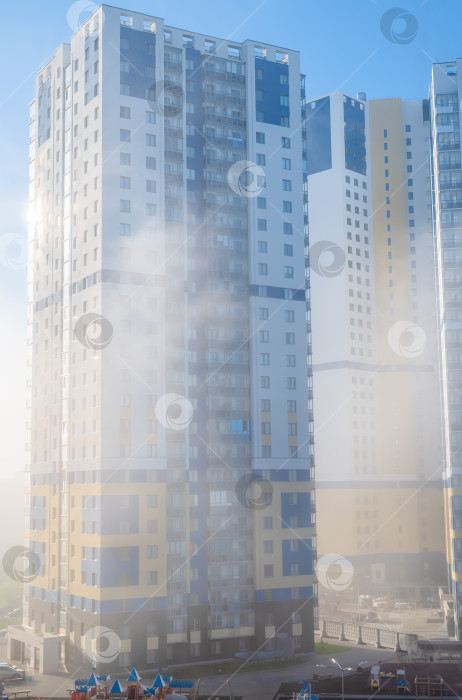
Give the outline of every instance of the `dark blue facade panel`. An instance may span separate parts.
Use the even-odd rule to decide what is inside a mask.
[[[264,59],[255,58],[255,62],[256,80],[255,79],[257,121],[280,126],[290,126],[289,89],[289,65],[280,63],[268,61]]]
[[[121,50],[120,54],[121,62],[128,63],[128,71],[120,71],[120,79],[121,85],[129,85],[129,96],[143,99],[156,100],[156,86],[155,76],[152,74],[155,70],[155,45],[156,35],[154,34],[125,27],[120,27],[121,46]],[[122,39],[126,40],[127,47],[122,46]]]
[[[99,553],[100,557],[99,568],[101,579],[99,586],[104,588],[105,587],[132,586],[139,585],[139,548],[135,546],[127,547],[114,547],[100,548]]]
[[[281,508],[282,528],[288,528],[293,526],[290,523],[290,518],[297,517],[297,523],[296,527],[311,527],[311,494],[308,492],[297,492],[295,493],[281,493]]]
[[[326,97],[306,104],[306,135],[307,157],[307,172],[309,176],[332,168],[331,127],[330,97]]]
[[[272,589],[273,601],[278,602],[293,600],[293,588],[275,588],[277,589]],[[313,586],[307,586],[298,588],[298,595],[297,600],[309,600],[313,598]],[[257,589],[255,592],[255,602],[260,603],[265,602],[265,589]]]
[[[297,539],[293,540],[282,540],[282,566],[283,576],[302,575],[309,575],[313,574],[313,556],[311,539]],[[297,543],[297,550],[293,552],[293,542]],[[293,567],[297,567],[295,571]]]
[[[137,534],[139,531],[139,498],[135,495],[124,496],[120,495],[103,495],[101,498],[101,535],[121,534],[121,521],[125,523],[123,534]]]
[[[291,293],[288,296],[286,288],[271,286],[266,286],[251,284],[249,287],[249,292],[250,296],[254,296],[270,298],[292,300],[306,302],[305,290],[295,289],[287,290]]]
[[[362,175],[366,175],[367,170],[366,165],[366,148],[365,125],[365,113],[364,106],[361,102],[344,96],[344,121],[345,125],[344,129],[345,145],[345,167]]]
[[[51,78],[48,78],[38,89],[37,117],[38,123],[38,145],[40,146],[50,138],[51,130]]]

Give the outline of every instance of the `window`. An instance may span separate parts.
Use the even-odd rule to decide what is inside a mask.
[[[268,268],[267,263],[258,263],[258,274],[260,275],[267,276],[268,274]]]
[[[153,134],[149,134],[148,132],[145,136],[146,144],[148,146],[156,146],[156,136]]]
[[[293,256],[293,246],[289,244],[284,244],[284,256]]]
[[[120,187],[126,189],[130,189],[131,187],[131,182],[130,177],[124,176],[120,176]]]
[[[263,519],[263,529],[268,530],[273,529],[273,520],[271,516],[265,516]]]
[[[126,119],[130,119],[130,108],[125,106],[120,106],[120,117]]]
[[[131,234],[131,229],[130,224],[120,223],[119,227],[119,231],[120,235],[126,236],[130,236]]]
[[[286,235],[292,235],[293,229],[292,224],[288,222],[283,222],[283,233]]]
[[[264,166],[266,163],[266,159],[264,154],[257,153],[256,156],[256,161],[257,165]]]
[[[155,170],[156,168],[156,158],[152,157],[146,157],[146,168]]]
[[[120,141],[123,142],[130,142],[130,131],[128,130],[120,129]]]
[[[257,208],[264,209],[268,208],[267,207],[267,201],[265,197],[257,197]]]
[[[158,557],[158,549],[157,545],[148,545],[147,548],[147,554],[146,552],[147,559],[157,559]]]
[[[126,213],[130,213],[131,209],[131,204],[130,200],[120,200],[120,211]]]
[[[156,124],[156,116],[155,112],[150,111],[146,111],[145,116],[146,114],[146,123]]]
[[[290,149],[291,147],[291,141],[289,137],[283,137],[282,136],[281,141],[282,148]]]
[[[120,165],[127,165],[129,166],[131,162],[131,157],[129,153],[125,153],[121,152],[120,155]]]
[[[295,343],[295,333],[291,332],[287,332],[286,335],[286,344],[294,345]]]
[[[268,376],[261,376],[260,379],[260,383],[261,389],[270,389],[270,377]]]
[[[294,322],[295,319],[294,318],[295,315],[293,310],[285,310],[285,321],[288,322]]]
[[[149,585],[157,585],[158,579],[158,572],[156,571],[147,571],[146,574],[146,584]]]
[[[157,532],[157,520],[147,520],[146,523],[146,529],[147,533],[154,534],[158,533]]]
[[[283,191],[292,191],[291,185],[291,181],[289,180],[283,179],[282,182],[282,187]]]
[[[258,241],[258,252],[261,253],[267,253],[267,242],[265,241]]]
[[[283,201],[283,212],[288,213],[292,213],[292,202],[290,201]]]
[[[260,353],[259,358],[259,364],[262,366],[268,366],[270,363],[270,358],[269,353]]]
[[[267,578],[272,578],[274,575],[274,566],[271,564],[267,564],[269,565],[264,565],[264,577]]]
[[[150,180],[146,180],[146,192],[155,193],[156,191],[156,181]]]
[[[296,378],[294,377],[287,377],[287,389],[291,390],[295,390],[296,388]]]
[[[294,268],[291,266],[284,266],[284,278],[293,278],[294,276]]]
[[[271,540],[265,540],[267,541],[263,541],[263,553],[268,554],[272,554],[273,552],[273,541]]]
[[[265,133],[261,132],[256,132],[256,142],[262,144],[266,143],[265,142]]]
[[[265,219],[258,219],[257,223],[257,227],[259,231],[266,231],[267,229],[267,220]]]
[[[259,320],[267,320],[268,318],[268,308],[259,308],[258,311],[258,316]]]
[[[256,80],[263,80],[264,75],[263,74],[263,69],[259,68],[257,68],[256,71]]]
[[[285,170],[291,170],[291,159],[285,158],[283,158],[282,161],[282,168]]]
[[[146,214],[149,216],[155,216],[156,214],[156,204],[151,203],[147,203],[146,206]]]

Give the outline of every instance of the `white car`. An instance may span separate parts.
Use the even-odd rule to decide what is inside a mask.
[[[5,662],[0,662],[0,681],[11,680],[25,680],[25,671],[15,666]]]

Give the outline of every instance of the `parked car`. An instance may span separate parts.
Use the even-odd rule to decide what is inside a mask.
[[[378,597],[373,600],[373,604],[372,604],[374,608],[379,609],[385,610],[386,609],[392,609],[394,605],[394,601],[386,597]]]
[[[369,611],[366,616],[366,622],[376,622],[380,619],[375,611]]]
[[[9,680],[25,680],[25,671],[15,666],[5,662],[0,662],[0,681]]]
[[[21,608],[15,608],[8,613],[8,617],[15,617],[21,615]]]

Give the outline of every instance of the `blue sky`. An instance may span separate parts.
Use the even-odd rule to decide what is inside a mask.
[[[248,38],[300,50],[302,70],[306,75],[307,97],[311,98],[339,88],[351,93],[365,91],[369,99],[384,97],[418,98],[427,96],[432,61],[452,60],[462,55],[462,3],[458,0],[293,0],[197,0],[193,3],[189,0],[125,0],[119,6],[165,18],[167,24],[220,37],[242,41]],[[48,1],[26,0],[18,3],[5,3],[2,8],[3,27],[0,57],[3,68],[2,92],[0,100],[0,185],[2,196],[2,216],[0,222],[0,314],[3,330],[0,348],[0,382],[3,390],[0,399],[0,423],[2,430],[0,453],[0,475],[22,468],[23,452],[26,280],[25,269],[12,269],[5,264],[2,242],[7,234],[26,235],[26,219],[28,158],[28,103],[32,97],[34,76],[60,43],[69,39],[72,31],[66,18],[72,3],[66,0]],[[383,14],[394,8],[403,10],[388,31],[388,38],[380,27]]]

